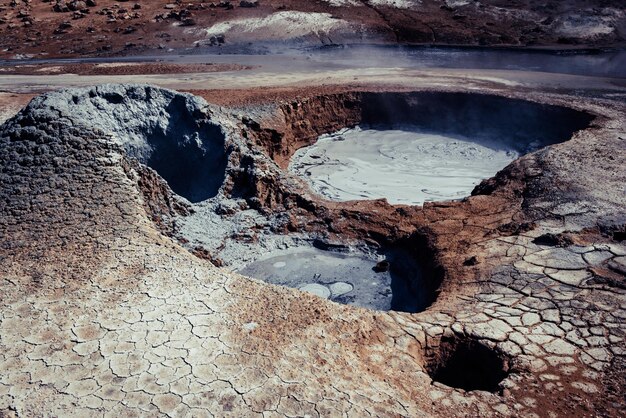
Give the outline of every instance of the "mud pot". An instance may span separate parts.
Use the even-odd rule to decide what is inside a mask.
[[[299,150],[291,160],[290,170],[307,180],[312,189],[326,198],[339,201],[386,198],[390,203],[420,205],[427,201],[451,200],[467,197],[480,182],[494,175],[520,156],[545,146],[566,140],[585,123],[584,119],[577,119],[575,112],[520,101],[476,95],[450,95],[414,94],[408,100],[390,95],[370,96],[359,126],[322,136],[314,145]]]
[[[402,94],[384,93],[334,97],[334,119],[315,127],[319,115],[310,115],[307,107],[286,110],[290,123],[298,129],[304,125],[312,133],[332,129],[334,133],[308,138],[313,145],[302,142],[291,144],[274,140],[260,144],[281,165],[289,164],[289,171],[303,178],[320,197],[342,202],[361,199],[385,199],[392,204],[420,205],[427,201],[442,201],[469,196],[476,185],[493,175],[520,156],[549,145],[568,140],[574,132],[588,125],[592,116],[566,108],[479,94],[425,93]],[[358,236],[351,244],[338,237],[348,253],[341,252],[301,247],[274,252],[244,267],[240,273],[273,283],[304,289],[335,301],[377,309],[416,312],[424,310],[436,300],[441,280],[433,270],[435,255],[429,252],[427,244],[422,242],[419,248],[412,248],[408,239],[386,244],[381,241],[369,246]],[[328,287],[337,282],[353,289],[337,295]],[[374,272],[381,261],[390,265],[382,271]],[[308,139],[299,131],[294,140]],[[261,142],[270,133],[261,131]],[[328,98],[320,98],[325,105]]]
[[[568,108],[480,94],[434,93],[364,93],[319,97],[306,103],[293,103],[282,110],[290,133],[267,129],[245,115],[242,119],[245,129],[237,133],[232,117],[213,110],[210,122],[182,96],[168,97],[159,118],[134,129],[124,145],[129,155],[157,171],[187,208],[180,217],[166,222],[189,249],[217,264],[269,283],[297,288],[337,302],[381,310],[423,312],[437,299],[444,275],[437,269],[437,255],[428,243],[428,232],[418,232],[407,238],[395,233],[374,237],[369,227],[397,229],[403,204],[419,205],[426,201],[442,201],[469,196],[475,186],[523,154],[569,139],[574,132],[587,126],[592,116]],[[369,208],[356,219],[343,219],[343,214],[319,223],[318,213],[334,208],[325,198],[337,201],[383,199],[400,208],[387,219],[365,220],[378,211]],[[116,93],[103,96],[116,116]],[[150,99],[153,94],[139,89],[130,95]],[[319,196],[309,194],[307,185],[298,178],[301,174]],[[345,233],[333,225],[342,221],[345,229],[362,229]],[[287,209],[301,218],[297,224],[286,214]],[[318,107],[327,107],[326,114],[315,113]]]

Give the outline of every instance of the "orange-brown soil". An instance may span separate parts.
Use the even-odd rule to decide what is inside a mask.
[[[22,0],[0,2],[0,42],[1,56],[8,58],[30,56],[43,57],[115,55],[126,55],[175,49],[193,48],[196,41],[205,39],[201,31],[219,22],[265,17],[275,12],[294,11],[309,13],[324,13],[363,28],[362,41],[367,43],[414,44],[589,47],[624,46],[624,28],[623,3],[617,0],[573,1],[568,2],[527,0],[515,1],[452,2],[437,0],[424,0],[406,9],[368,1],[357,2],[339,7],[332,7],[329,2],[297,0],[261,0],[256,7],[240,7],[238,1],[214,2],[170,2],[166,0],[136,2],[98,0],[95,6],[85,6],[85,2],[64,1],[63,4],[78,3],[80,9],[54,12],[55,2]],[[257,40],[254,35],[244,36],[246,43],[254,44]],[[339,44],[345,43],[341,36],[331,40]],[[229,45],[230,41],[227,34],[224,45]]]
[[[11,66],[0,68],[0,75],[48,75],[65,74],[88,75],[140,75],[163,74],[180,74],[236,71],[251,68],[250,67],[234,64],[219,64],[213,63],[191,64],[155,63],[148,63],[131,62],[127,63],[108,63],[104,64],[90,63],[64,64],[30,64]]]

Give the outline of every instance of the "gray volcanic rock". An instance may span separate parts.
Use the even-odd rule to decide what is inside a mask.
[[[73,211],[63,197],[68,184],[76,182],[69,175],[85,165],[94,173],[86,182],[80,181],[77,188],[85,187],[84,198],[95,206],[108,199],[107,193],[127,193],[115,199],[124,200],[139,195],[150,217],[162,231],[171,235],[182,229],[181,239],[192,250],[203,248],[210,252],[205,256],[221,266],[223,260],[214,258],[219,251],[229,264],[239,265],[257,257],[263,251],[293,245],[298,235],[288,238],[277,236],[271,232],[284,228],[285,218],[281,213],[272,214],[258,208],[257,183],[274,183],[274,179],[282,176],[273,162],[265,155],[252,150],[236,129],[237,119],[204,102],[203,98],[145,85],[110,85],[62,90],[34,98],[27,107],[2,127],[0,148],[11,149],[0,157],[0,162],[4,168],[0,182],[0,192],[6,196],[14,196],[21,187],[33,188],[47,199],[36,200],[51,207],[45,211],[63,218]],[[123,192],[120,187],[95,180],[98,176],[111,177],[102,172],[107,166],[111,170],[123,170],[132,188]],[[44,160],[52,154],[58,162],[57,172],[38,175],[39,170],[47,170]],[[0,210],[9,211],[14,207],[27,204],[1,201]],[[256,239],[250,239],[250,231],[260,231]],[[285,185],[278,184],[273,192],[279,194]],[[88,212],[87,216],[95,218],[95,213]],[[36,178],[32,183],[28,173]]]
[[[18,223],[8,222],[7,216],[0,217],[0,230],[2,235],[14,237],[1,243],[5,249],[29,247],[42,251],[52,251],[71,242],[77,244],[85,240],[87,235],[96,236],[120,221],[112,219],[124,212],[123,203],[129,200],[130,184],[114,172],[119,169],[121,149],[108,141],[105,133],[89,127],[87,119],[81,123],[70,117],[63,99],[65,93],[43,96],[32,101],[28,107],[4,124],[0,131],[0,196],[0,212],[22,221]],[[105,202],[120,202],[120,206],[111,205]],[[133,215],[129,211],[122,218]],[[84,202],[77,206],[76,200]]]
[[[0,194],[7,197],[0,202],[2,213],[20,213],[27,217],[42,216],[39,222],[42,229],[58,224],[54,219],[68,219],[64,237],[78,238],[89,231],[70,231],[69,225],[106,223],[108,218],[99,212],[112,210],[115,206],[104,204],[108,201],[126,202],[142,188],[147,207],[157,207],[148,201],[156,197],[163,200],[160,205],[180,208],[186,203],[168,191],[168,187],[149,177],[150,170],[133,165],[132,160],[154,168],[175,192],[189,200],[203,200],[217,195],[224,186],[228,153],[222,126],[212,122],[208,105],[200,98],[154,87],[135,85],[105,85],[86,89],[70,89],[37,97],[20,113],[5,123],[0,131],[0,148],[8,150],[0,154]],[[90,207],[73,209],[68,192],[71,187],[73,198],[79,193]],[[20,225],[3,225],[13,236],[19,236]],[[23,199],[19,190],[31,190],[35,196],[29,201]],[[112,173],[125,169],[127,180],[120,184],[124,178]],[[167,189],[164,194],[154,194],[154,187]],[[21,241],[17,239],[3,244],[19,245]],[[124,211],[122,202],[117,209]],[[32,236],[35,232],[32,228],[28,233]]]
[[[35,163],[25,155],[44,155],[63,146],[69,146],[68,154],[76,153],[77,158],[109,158],[112,163],[122,158],[134,158],[158,171],[175,191],[191,200],[215,196],[223,182],[226,163],[224,135],[216,124],[212,124],[202,109],[207,106],[201,99],[147,86],[117,86],[110,85],[84,89],[72,89],[46,95],[34,99],[26,109],[6,124],[3,130],[4,138],[31,136],[41,142],[42,136],[50,142],[42,145],[24,141],[24,154],[29,162],[16,161],[20,165]],[[17,164],[13,154],[7,154],[3,165],[7,167]],[[83,149],[100,148],[102,156],[86,153],[80,154]],[[52,136],[38,135],[37,129],[58,131]],[[41,169],[40,164],[34,164],[33,170]],[[7,188],[13,179],[7,179]],[[186,182],[183,176],[187,176],[190,180]],[[65,157],[63,162],[71,163]],[[212,167],[208,172],[206,166]]]
[[[123,147],[130,156],[138,159],[142,162],[147,163],[155,150],[155,136],[170,136],[166,139],[178,142],[182,145],[193,143],[199,151],[203,148],[199,136],[204,128],[202,118],[209,119],[208,105],[204,100],[198,97],[155,87],[139,85],[119,85],[109,84],[86,89],[67,89],[35,98],[23,112],[40,115],[51,113],[71,121],[72,125],[80,125],[85,130],[100,131],[113,142]],[[214,124],[215,129],[220,129]]]
[[[67,90],[35,99],[29,108],[39,111],[55,110],[61,117],[65,117],[86,128],[101,132],[113,143],[121,146],[127,155],[156,170],[170,185],[175,192],[191,201],[200,201],[216,196],[224,181],[227,157],[224,131],[216,124],[211,122],[207,104],[201,98],[146,86],[132,86],[106,85],[87,90]]]

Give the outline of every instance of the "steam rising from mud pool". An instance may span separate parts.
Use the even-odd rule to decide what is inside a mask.
[[[342,201],[385,198],[392,204],[420,205],[427,201],[436,201],[456,199],[468,196],[476,185],[482,180],[492,176],[520,156],[519,152],[507,146],[484,140],[474,140],[457,136],[441,135],[410,128],[380,130],[374,129],[364,129],[357,127],[320,137],[316,144],[299,150],[291,160],[290,170],[307,180],[313,190],[331,200]]]

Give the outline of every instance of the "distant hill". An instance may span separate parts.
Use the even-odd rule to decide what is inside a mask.
[[[626,12],[622,0],[564,1],[512,0],[351,0],[258,0],[198,2],[157,0],[144,1],[102,0],[12,0],[0,3],[0,57],[11,58],[74,56],[125,55],[170,49],[209,48],[237,51],[284,45],[308,46],[351,43],[416,44],[543,47],[626,47]]]

